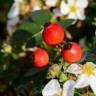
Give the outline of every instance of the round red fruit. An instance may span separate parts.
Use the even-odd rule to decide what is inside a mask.
[[[47,52],[43,49],[36,49],[34,52],[34,59],[33,57],[34,62],[34,66],[38,68],[41,68],[47,66],[49,61],[49,57]]]
[[[78,44],[74,42],[70,42],[69,45],[70,43],[70,48],[66,49],[63,49],[61,54],[62,54],[63,59],[68,62],[71,63],[72,63],[76,62],[80,60],[82,56],[82,50],[79,45],[80,44]]]
[[[43,39],[47,45],[51,46],[55,46],[62,42],[64,39],[64,31],[62,27],[58,24],[50,24],[44,28],[43,35]]]

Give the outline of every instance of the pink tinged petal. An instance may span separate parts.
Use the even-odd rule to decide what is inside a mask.
[[[76,88],[83,88],[88,86],[89,84],[89,76],[83,74],[83,75],[80,76],[76,82],[75,87]]]
[[[79,9],[76,14],[78,19],[80,20],[84,20],[85,18],[84,10],[83,9]]]
[[[45,0],[45,4],[50,7],[52,7],[56,6],[57,0]]]
[[[60,9],[56,8],[53,10],[53,14],[58,17],[59,16],[63,16],[63,15],[60,11]]]
[[[82,0],[84,1],[80,0],[77,0],[76,3],[79,8],[86,8],[88,5],[88,0]]]
[[[59,80],[53,79],[52,80],[48,82],[48,83],[44,88],[42,92],[42,95],[45,96],[55,96],[60,94],[61,90],[60,85],[58,81]]]
[[[78,64],[74,64],[70,65],[66,71],[66,72],[71,73],[77,75],[81,73],[82,72],[81,69]]]
[[[10,19],[15,17],[19,15],[19,7],[17,3],[14,3],[11,8],[8,14],[8,18]]]
[[[71,5],[75,3],[77,1],[75,0],[66,0],[68,1],[68,5]]]
[[[62,0],[60,6],[60,10],[62,14],[67,15],[69,12],[69,6]]]
[[[76,15],[77,14],[70,12],[72,13],[69,13],[67,17],[68,19],[72,19],[77,20],[78,19]]]
[[[92,75],[91,74],[89,82],[90,86],[95,94],[96,92],[96,76]]]
[[[74,89],[75,81],[71,80],[69,80],[65,82],[63,86],[63,96],[74,96],[74,91],[75,87]]]

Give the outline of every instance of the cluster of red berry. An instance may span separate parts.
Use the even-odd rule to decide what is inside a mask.
[[[42,36],[45,43],[49,46],[53,46],[53,47],[59,44],[64,41],[64,34],[65,36],[63,28],[58,24],[50,24],[46,26],[45,26]],[[65,46],[63,49],[62,48],[61,54],[64,60],[70,63],[72,63],[76,62],[80,60],[82,56],[82,50],[78,44],[74,42],[68,42],[68,43],[64,45]],[[38,49],[34,51],[34,66],[38,68],[41,68],[47,65],[49,61],[49,57],[47,52],[43,49]],[[70,47],[66,47],[65,45],[67,45]]]

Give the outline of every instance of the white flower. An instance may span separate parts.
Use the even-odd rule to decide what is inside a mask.
[[[75,64],[70,65],[66,71],[66,72],[74,74],[77,76],[78,76],[78,78],[75,85],[75,88],[82,88],[86,87],[90,85],[90,86],[95,94],[96,92],[96,65],[91,62],[87,62],[87,63],[83,65]]]
[[[54,79],[53,79],[51,80],[50,80],[46,86],[44,88],[42,92],[42,95],[45,96],[73,96],[74,94],[74,88],[75,82],[73,80],[69,80],[64,83],[63,88],[61,88],[59,83],[58,80]]]
[[[84,10],[88,5],[88,0],[82,0],[84,1],[80,0],[67,0],[67,2],[66,2],[63,0],[62,0],[60,6],[60,11],[62,14],[63,15],[67,15],[67,17],[73,19],[78,20],[76,19],[83,20],[85,19]]]
[[[16,25],[20,20],[18,16],[17,16],[13,18],[12,18],[7,21],[7,30],[10,36],[12,33],[13,31],[14,33],[14,28]]]
[[[24,1],[22,0],[14,0],[14,2],[8,14],[8,19],[9,19],[13,18],[19,15],[19,11],[20,3]]]
[[[16,31],[14,30],[15,28],[13,27],[16,27],[16,23],[17,25],[20,21],[20,17],[19,19],[20,11],[19,13],[20,9],[20,5],[23,1],[24,3],[24,0],[14,0],[14,2],[9,12],[7,18],[8,16],[7,26],[7,30],[10,36],[12,33],[12,32]]]
[[[50,7],[55,7],[57,3],[57,0],[45,0],[45,4]]]
[[[22,0],[14,0],[14,2],[9,12],[7,18],[8,16],[7,26],[7,30],[10,36],[11,34],[12,36],[12,32],[14,31],[14,28],[19,21],[20,20],[19,15],[19,11],[20,3],[24,1]]]

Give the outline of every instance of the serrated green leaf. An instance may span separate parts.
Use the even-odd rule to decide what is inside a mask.
[[[74,20],[72,19],[65,19],[67,20],[60,21],[59,24],[64,28],[68,27],[74,23]]]
[[[36,23],[42,25],[46,24],[44,23],[49,23],[51,18],[51,15],[49,11],[47,10],[40,10],[32,12],[32,16],[31,14],[32,18],[32,20]]]

